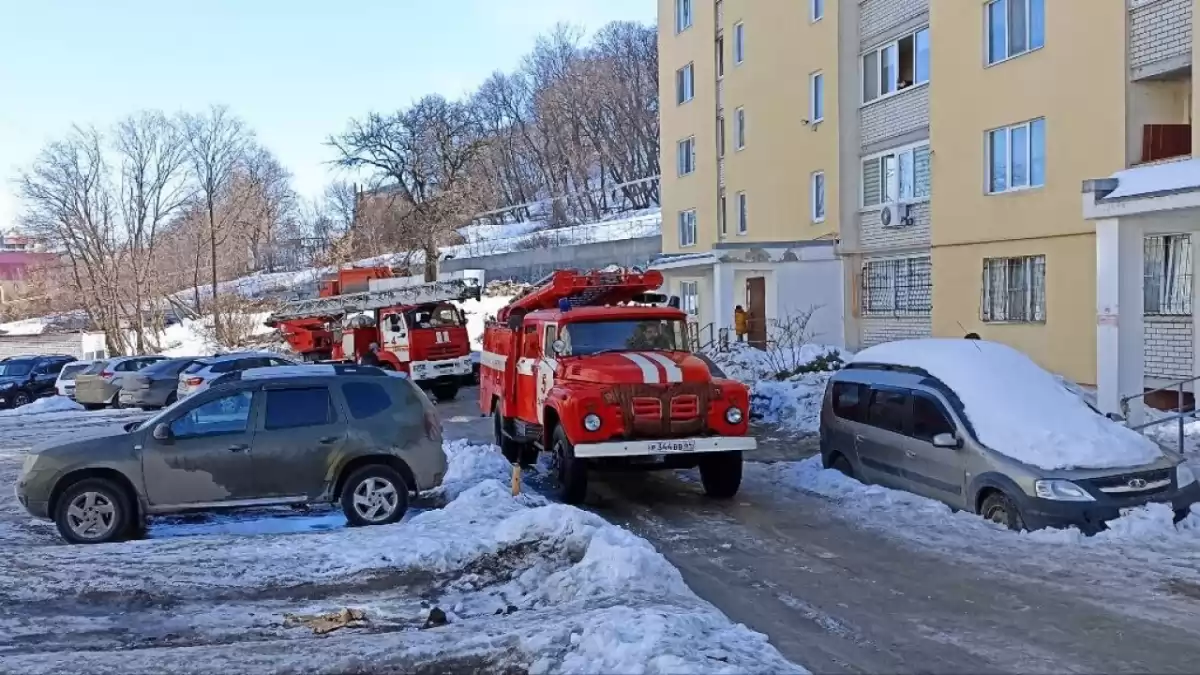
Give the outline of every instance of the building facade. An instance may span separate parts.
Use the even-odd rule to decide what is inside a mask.
[[[774,243],[791,252],[832,247],[832,257],[840,262],[843,339],[851,349],[905,337],[979,335],[1020,348],[1046,367],[1085,384],[1097,382],[1097,226],[1080,209],[1081,182],[1136,167],[1189,159],[1195,146],[1192,29],[1196,0],[660,0],[664,253],[692,255],[715,265],[736,260],[728,251]],[[1191,376],[1196,367],[1191,290],[1198,244],[1188,231],[1164,232],[1159,229],[1143,236],[1145,380],[1151,385]],[[724,291],[717,276],[697,276],[701,297],[742,298],[736,274]],[[790,287],[776,293],[793,301],[817,291]],[[726,326],[719,306],[697,320]]]

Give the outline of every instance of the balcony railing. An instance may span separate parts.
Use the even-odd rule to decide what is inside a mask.
[[[1142,163],[1158,161],[1177,157],[1190,156],[1192,152],[1191,124],[1145,124],[1143,128],[1142,150],[1141,159]]]

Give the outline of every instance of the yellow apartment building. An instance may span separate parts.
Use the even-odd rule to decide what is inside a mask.
[[[1193,144],[1192,23],[1196,0],[660,0],[659,42],[662,104],[663,269],[672,288],[694,312],[702,342],[730,325],[733,305],[753,306],[765,322],[814,306],[819,340],[856,349],[899,337],[980,335],[1021,348],[1049,369],[1086,384],[1097,382],[1097,225],[1081,210],[1081,184],[1128,169],[1190,158]],[[1149,385],[1192,376],[1196,367],[1191,292],[1195,243],[1185,227],[1147,229],[1142,242],[1144,377]]]

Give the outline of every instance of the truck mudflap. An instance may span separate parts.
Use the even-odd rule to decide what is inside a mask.
[[[635,441],[622,441],[574,445],[575,458],[588,459],[619,457],[631,457],[738,451],[751,451],[757,448],[756,440],[752,437],[706,437]]]

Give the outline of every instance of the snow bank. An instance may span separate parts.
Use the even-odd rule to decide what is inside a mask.
[[[1023,463],[1049,470],[1076,468],[1118,468],[1145,465],[1161,457],[1163,452],[1153,441],[1096,413],[1079,397],[1063,386],[1062,382],[1019,351],[999,343],[977,340],[951,339],[926,339],[889,342],[869,348],[852,357],[852,362],[908,366],[925,370],[956,392],[980,441],[994,450]]]
[[[833,371],[801,373],[778,379],[780,369],[793,369],[834,354],[845,357],[846,352],[830,346],[817,344],[799,344],[782,354],[779,347],[771,347],[774,353],[754,348],[745,343],[734,342],[726,352],[711,351],[707,354],[724,372],[727,377],[747,384],[751,390],[751,411],[753,419],[777,426],[785,430],[806,434],[819,431],[819,416],[824,389]]]
[[[33,402],[17,408],[0,411],[0,416],[11,416],[52,413],[79,411],[84,410],[83,406],[66,397],[60,396],[52,396],[34,400]]]
[[[49,317],[34,318],[4,323],[0,323],[0,335],[22,336],[39,335],[43,333],[47,325],[47,321]]]
[[[486,320],[490,317],[494,317],[499,310],[510,303],[515,296],[506,295],[489,296],[485,295],[479,300],[469,300],[455,303],[466,316],[468,333],[472,349],[478,351],[482,349],[482,342]]]
[[[160,341],[164,348],[160,354],[170,357],[182,357],[211,355],[219,351],[231,351],[229,347],[216,344],[207,337],[211,332],[211,317],[197,319],[187,319],[167,327],[161,335]],[[264,325],[269,313],[261,312],[247,315],[245,319],[254,323],[253,337],[262,336],[265,340],[276,330]]]

